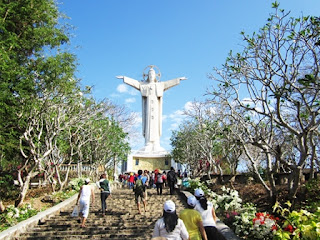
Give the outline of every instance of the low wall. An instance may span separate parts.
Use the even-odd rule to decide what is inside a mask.
[[[78,194],[75,194],[75,195],[68,199],[60,203],[55,206],[44,211],[39,213],[36,215],[26,220],[25,220],[10,228],[1,232],[0,233],[0,240],[8,240],[17,239],[16,237],[20,234],[24,232],[29,228],[31,228],[48,219],[60,213],[60,211],[63,211],[73,205],[75,205]]]

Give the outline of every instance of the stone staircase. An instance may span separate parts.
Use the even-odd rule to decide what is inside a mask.
[[[170,199],[174,201],[176,205],[177,213],[185,208],[185,202],[177,195],[169,195],[169,189],[165,188],[162,195],[157,195],[155,189],[148,189],[147,208],[147,212],[138,213],[133,191],[128,189],[117,189],[112,192],[112,197],[107,199],[107,212],[105,216],[102,216],[101,211],[100,194],[96,193],[96,199],[94,204],[90,208],[90,212],[86,224],[86,228],[80,228],[80,223],[77,222],[78,218],[73,218],[70,216],[73,206],[46,220],[16,237],[15,239],[24,240],[36,239],[39,240],[44,239],[48,240],[53,239],[69,239],[67,240],[79,239],[151,239],[155,221],[163,215],[163,205],[165,201]],[[141,204],[141,210],[144,210],[142,202]]]

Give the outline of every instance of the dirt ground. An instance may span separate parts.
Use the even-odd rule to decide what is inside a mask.
[[[267,192],[261,184],[233,184],[233,188],[239,192],[240,197],[244,203],[254,203],[259,211],[266,211],[271,212],[273,206],[268,198]],[[299,189],[297,196],[295,200],[295,204],[294,208],[296,209],[303,208],[310,203],[310,201],[316,202],[320,202],[320,195],[319,186],[315,186],[313,190],[307,190],[305,185],[302,185]],[[279,193],[278,200],[280,203],[282,205],[289,200],[288,197],[287,185],[278,186],[278,191]],[[221,189],[222,185],[215,185],[212,190],[219,194],[222,193]],[[232,188],[230,184],[224,186]]]
[[[43,197],[52,193],[51,188],[47,187],[49,188],[34,188],[29,190],[25,199],[24,204],[31,204],[33,208],[40,211],[51,207],[55,204],[42,201]],[[10,205],[14,205],[14,200],[10,200],[12,201],[3,201],[4,206],[6,207]]]

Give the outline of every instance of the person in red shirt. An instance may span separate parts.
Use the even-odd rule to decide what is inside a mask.
[[[134,183],[134,174],[132,173],[130,173],[129,180],[129,189],[133,189]]]
[[[157,194],[160,195],[162,195],[162,192],[163,184],[165,180],[164,176],[162,176],[164,175],[160,173],[159,169],[156,169],[155,172],[155,182],[157,190]]]

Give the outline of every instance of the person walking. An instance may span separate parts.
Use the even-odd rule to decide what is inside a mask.
[[[82,228],[86,227],[85,223],[87,219],[89,213],[90,203],[90,196],[92,199],[92,203],[94,203],[95,199],[93,188],[89,185],[90,181],[91,180],[87,178],[85,181],[85,183],[80,189],[77,200],[77,205],[79,204],[80,221],[81,225]]]
[[[173,195],[174,193],[175,188],[175,184],[177,184],[177,175],[173,167],[171,167],[167,174],[167,180],[170,191],[170,195]]]
[[[163,216],[159,219],[158,219],[156,223],[153,231],[152,240],[160,239],[175,240],[185,240],[189,239],[189,235],[185,225],[181,219],[179,219],[176,213],[175,204],[172,200],[169,200],[164,203],[163,212]]]
[[[147,170],[144,170],[143,177],[143,182],[145,182],[144,184],[145,186],[144,191],[145,197],[146,202],[148,197],[147,194],[148,196],[147,190],[149,186],[150,182],[150,178],[149,174]]]
[[[189,234],[190,240],[207,240],[207,236],[205,230],[203,226],[202,219],[200,214],[196,209],[195,211],[194,206],[195,208],[197,201],[194,195],[190,196],[189,196],[187,200],[188,208],[181,211],[179,216],[183,221],[186,227]]]
[[[163,184],[164,182],[164,178],[163,176],[157,168],[155,171],[155,180],[157,192],[157,195],[162,195]]]
[[[111,190],[110,183],[107,179],[107,175],[106,174],[102,174],[100,177],[100,179],[97,183],[97,185],[100,191],[101,204],[102,214],[104,216],[106,212],[107,208],[106,200],[111,194]]]
[[[142,176],[142,170],[138,170],[138,176],[135,178],[134,183],[134,187],[135,199],[137,206],[139,214],[141,214],[141,210],[140,203],[142,201],[144,206],[144,210],[146,213],[146,207],[145,192],[145,188],[146,178]]]
[[[216,240],[221,239],[221,235],[218,231],[216,227],[216,223],[217,219],[214,208],[212,203],[206,199],[205,195],[202,189],[195,189],[194,195],[198,201],[195,207],[196,210],[200,212],[202,219],[203,225],[207,235],[208,240]]]
[[[134,177],[135,179],[134,173],[131,172],[128,180],[129,188],[130,189],[132,189],[134,184]]]

